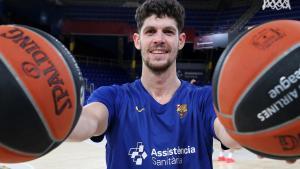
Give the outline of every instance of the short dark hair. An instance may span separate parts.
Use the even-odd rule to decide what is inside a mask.
[[[138,31],[140,31],[144,23],[144,20],[152,15],[156,15],[157,17],[161,18],[166,16],[174,19],[177,23],[177,27],[180,33],[181,32],[182,32],[184,25],[185,14],[185,10],[183,6],[176,0],[146,0],[143,4],[136,9],[135,19],[136,21]]]

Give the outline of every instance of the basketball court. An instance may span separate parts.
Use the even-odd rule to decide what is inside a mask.
[[[0,165],[0,169],[106,169],[105,160],[105,141],[98,143],[94,143],[90,141],[87,141],[79,143],[72,143],[68,142],[64,143],[56,149],[48,154],[40,158],[23,164],[5,165],[7,168]],[[232,163],[220,162],[216,160],[220,149],[220,144],[218,141],[214,141],[214,148],[213,161],[214,169],[300,169],[300,160],[293,164],[288,164],[284,161],[268,159],[259,159],[252,153],[244,149],[238,150],[234,152],[233,156],[236,162]]]

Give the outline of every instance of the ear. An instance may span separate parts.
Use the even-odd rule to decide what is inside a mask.
[[[178,47],[180,51],[183,47],[184,47],[186,39],[186,34],[184,33],[180,33],[179,36],[179,44]]]
[[[140,50],[141,46],[140,45],[140,37],[138,33],[134,33],[133,36],[134,46],[135,44],[136,49]]]

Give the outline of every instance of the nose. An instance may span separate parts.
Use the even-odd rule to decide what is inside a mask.
[[[165,35],[161,32],[157,32],[154,37],[153,42],[156,44],[161,44],[165,43]]]

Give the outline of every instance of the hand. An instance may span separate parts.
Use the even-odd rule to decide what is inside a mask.
[[[295,163],[297,161],[295,160],[286,160],[286,163],[291,164]]]

